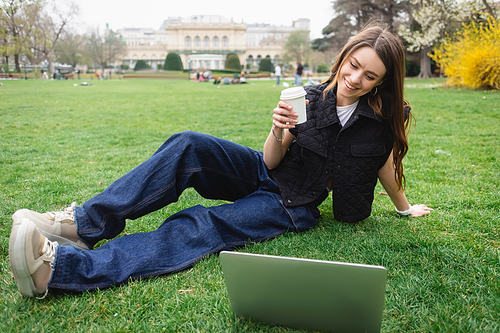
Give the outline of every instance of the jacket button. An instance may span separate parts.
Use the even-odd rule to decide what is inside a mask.
[[[286,201],[289,203],[293,202],[289,199]]]
[[[327,170],[326,169],[325,174],[329,174],[329,171]]]

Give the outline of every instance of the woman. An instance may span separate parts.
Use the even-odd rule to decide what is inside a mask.
[[[273,114],[273,126],[264,146],[263,153],[211,136],[189,132],[174,135],[165,142],[152,157],[113,183],[104,191],[79,207],[73,205],[64,211],[41,214],[24,209],[14,213],[9,249],[11,266],[21,293],[31,297],[45,293],[49,290],[81,291],[107,287],[134,279],[169,273],[185,269],[204,256],[255,241],[268,239],[291,230],[301,232],[314,226],[320,215],[317,207],[333,190],[333,209],[337,220],[356,223],[370,215],[374,187],[378,177],[401,215],[422,216],[433,210],[423,205],[410,206],[404,194],[402,159],[407,151],[406,127],[409,114],[405,118],[403,100],[404,54],[400,41],[384,29],[374,25],[363,30],[345,46],[332,69],[330,78],[322,85],[307,87],[308,122],[295,126],[296,114],[287,103],[279,102]],[[194,206],[172,215],[155,231],[124,236],[110,241],[96,250],[90,250],[99,240],[114,238],[124,229],[126,219],[135,219],[176,201],[187,187],[193,187],[205,198],[229,200],[234,203],[213,207]]]
[[[363,30],[346,44],[337,59],[326,82],[321,85],[308,88],[308,122],[295,128],[295,114],[286,103],[280,102],[274,111],[272,131],[264,146],[264,160],[269,169],[279,168],[271,171],[272,177],[278,182],[283,197],[289,201],[304,203],[312,198],[321,202],[325,194],[321,187],[327,184],[328,189],[333,189],[333,201],[335,218],[347,222],[356,222],[370,216],[374,188],[378,177],[395,205],[398,212],[403,215],[418,216],[426,214],[432,210],[423,205],[410,206],[403,192],[404,179],[402,161],[408,149],[407,132],[410,116],[410,107],[404,108],[403,89],[405,71],[403,49],[399,39],[377,25]],[[291,175],[297,181],[291,185],[282,181]],[[280,164],[286,153],[290,162]],[[305,165],[300,159],[310,161]]]

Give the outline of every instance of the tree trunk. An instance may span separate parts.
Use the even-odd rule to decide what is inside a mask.
[[[49,71],[52,75],[53,74],[56,72],[54,64],[54,62],[56,58],[55,51],[55,47],[53,47],[47,51],[47,59],[49,63],[48,65],[49,67]]]
[[[19,60],[19,54],[15,54],[14,57],[15,66],[16,70],[17,73],[21,73],[20,65]]]
[[[55,72],[55,70],[53,62],[51,57],[48,57],[48,68],[49,74],[54,74]]]
[[[428,54],[430,51],[430,47],[425,47],[421,49],[420,66],[420,72],[418,76],[418,78],[431,78],[432,76],[431,67],[430,56],[429,58]]]

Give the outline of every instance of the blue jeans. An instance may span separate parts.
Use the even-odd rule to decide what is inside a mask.
[[[302,85],[302,80],[301,75],[300,75],[296,73],[294,75],[294,85]]]
[[[280,83],[280,75],[276,75],[276,85],[279,85]]]
[[[82,251],[70,246],[59,246],[56,251],[53,273],[48,289],[64,291],[81,291],[107,287],[127,282],[129,278],[136,279],[175,272],[187,268],[205,256],[252,242],[265,240],[290,231],[300,232],[308,229],[316,224],[316,219],[311,211],[305,207],[284,208],[277,184],[269,176],[261,153],[235,143],[203,134],[184,132],[172,136],[146,161],[113,183],[108,188],[79,207],[75,207],[75,219],[79,236],[92,248],[99,240],[113,238],[123,231],[126,219],[136,219],[176,201],[186,188],[193,187],[205,198],[229,200],[233,203],[212,207],[195,206],[171,215],[156,231],[127,235],[113,240],[95,250]]]

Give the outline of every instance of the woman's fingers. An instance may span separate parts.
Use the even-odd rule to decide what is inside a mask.
[[[292,110],[292,106],[285,102],[280,101],[277,106],[273,111],[273,124],[278,127],[283,128],[293,128],[297,121],[298,114]]]
[[[418,216],[422,216],[428,214],[430,214],[433,210],[432,208],[428,207],[424,204],[420,204],[416,205],[413,205],[412,208],[412,213],[409,215],[414,217]]]
[[[276,127],[284,129],[290,129],[295,127],[296,119],[288,118],[275,115],[273,115],[273,123]]]

